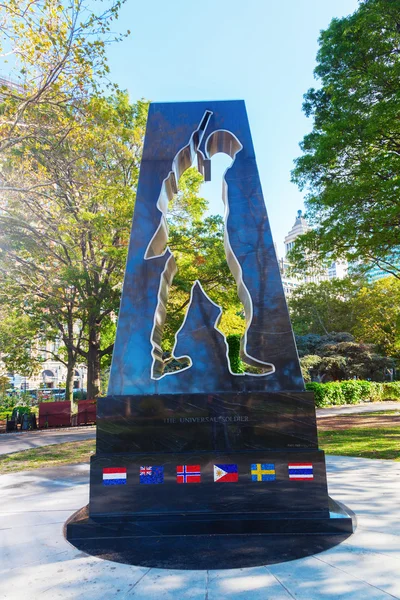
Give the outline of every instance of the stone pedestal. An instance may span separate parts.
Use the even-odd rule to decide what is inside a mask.
[[[68,539],[88,552],[94,545],[101,554],[110,547],[118,558],[118,538],[122,544],[120,549],[125,559],[136,545],[163,537],[186,536],[290,536],[321,535],[337,537],[338,542],[352,532],[352,520],[340,507],[332,505],[328,496],[324,454],[318,447],[313,394],[306,392],[290,393],[195,394],[189,395],[112,396],[100,399],[98,405],[97,451],[91,462],[89,509],[68,525]]]

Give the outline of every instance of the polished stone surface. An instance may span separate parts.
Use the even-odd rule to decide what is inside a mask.
[[[285,393],[254,393],[233,393],[177,395],[109,396],[98,400],[98,420],[97,451],[91,460],[90,515],[95,518],[106,515],[126,515],[146,517],[150,515],[208,515],[211,520],[219,515],[235,514],[245,518],[250,513],[258,513],[260,521],[278,517],[284,519],[289,513],[312,519],[328,516],[328,496],[323,452],[318,450],[314,401],[312,392]],[[176,468],[180,465],[196,465],[200,474],[199,481],[194,484],[178,485]],[[237,481],[220,483],[214,481],[214,465],[235,465],[238,474]],[[289,477],[289,464],[311,464],[313,472],[312,480],[294,480]],[[123,485],[103,485],[103,470],[112,468],[124,469],[126,479]],[[159,468],[162,473],[162,485],[142,485],[141,467]],[[252,465],[268,464],[273,471],[272,480],[254,481],[251,473]],[[311,530],[313,525],[303,519],[302,526]],[[171,527],[179,531],[179,524],[172,522]]]
[[[219,392],[223,390],[300,391],[304,389],[298,359],[258,173],[244,101],[209,101],[211,102],[152,103],[150,107],[142,160],[129,250],[108,392],[112,395]],[[244,305],[248,329],[243,348],[244,357],[249,364],[273,366],[275,372],[262,376],[248,375],[234,375],[228,372],[225,342],[221,334],[214,329],[219,310],[204,294],[200,286],[195,286],[185,327],[178,336],[175,356],[190,356],[192,367],[163,377],[160,344],[168,288],[174,276],[173,256],[168,248],[164,251],[168,235],[165,223],[166,207],[176,188],[176,181],[197,157],[200,171],[204,172],[204,163],[220,150],[229,154],[233,161],[225,176],[227,205],[226,242],[227,260],[238,286],[238,293]]]
[[[351,535],[356,523],[355,515],[351,519],[345,508],[332,501],[329,509],[336,511],[328,517],[317,516],[310,513],[305,516],[293,513],[283,517],[266,519],[261,515],[240,515],[216,519],[185,516],[184,518],[149,518],[136,521],[122,517],[90,519],[87,508],[73,515],[66,526],[68,540],[78,548],[94,556],[123,563],[141,566],[185,569],[196,568],[233,568],[289,561],[320,552],[341,543]],[[195,563],[192,557],[194,551],[196,555]]]
[[[322,451],[313,450],[301,452],[272,452],[264,451],[244,453],[184,453],[130,454],[99,454],[91,458],[91,478],[90,515],[133,515],[138,516],[157,515],[192,514],[213,516],[229,513],[245,517],[246,513],[258,513],[263,518],[279,515],[283,518],[286,513],[297,513],[319,512],[320,516],[327,516],[328,504],[324,456]],[[201,483],[177,484],[177,469],[178,465],[198,465],[201,472]],[[313,464],[313,479],[296,481],[289,479],[288,464],[305,462]],[[142,485],[140,478],[140,466],[157,466],[163,468],[163,480],[162,484]],[[103,468],[126,468],[127,475],[126,484],[103,486]],[[252,481],[251,464],[274,464],[276,479],[272,481]],[[238,480],[234,482],[214,482],[214,465],[237,465]]]
[[[169,394],[142,396],[110,396],[98,399],[97,438],[97,454],[121,452],[125,453],[241,451],[277,449],[298,449],[317,448],[317,430],[313,394],[309,392],[285,393],[232,393],[186,394]]]

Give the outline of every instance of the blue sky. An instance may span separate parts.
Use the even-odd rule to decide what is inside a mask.
[[[311,127],[311,122],[301,111],[302,97],[308,88],[315,85],[313,74],[320,30],[326,28],[333,17],[340,17],[352,13],[358,6],[357,0],[204,0],[153,0],[139,3],[127,0],[119,20],[119,28],[131,30],[130,37],[108,49],[113,81],[129,91],[132,101],[142,98],[158,101],[173,101],[213,99],[244,99],[247,107],[264,195],[274,237],[279,253],[283,253],[283,238],[294,223],[296,211],[303,208],[303,196],[289,180],[294,158],[300,154],[298,144]],[[212,212],[222,212],[222,202],[219,197],[221,168],[213,168],[213,175],[219,179],[204,187],[203,192],[210,201]]]

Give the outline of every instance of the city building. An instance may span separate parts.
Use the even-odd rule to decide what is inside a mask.
[[[369,282],[374,282],[381,279],[391,276],[391,273],[388,273],[388,272],[381,269],[377,266],[375,265],[367,270],[366,273],[366,277]]]
[[[0,373],[6,374],[9,378],[10,386],[16,390],[23,391],[42,388],[51,389],[65,387],[67,371],[66,365],[52,357],[52,353],[56,353],[61,343],[57,340],[54,342],[47,341],[45,347],[39,351],[31,350],[39,353],[42,361],[38,372],[28,377],[22,375],[17,373],[6,373],[5,368],[0,359]],[[73,383],[74,389],[86,389],[87,385],[87,367],[81,364],[77,364],[74,370],[74,381]]]
[[[311,229],[303,215],[301,210],[299,210],[295,219],[294,225],[288,233],[284,240],[285,250],[285,257],[279,259],[279,263],[284,291],[286,296],[289,296],[295,288],[302,284],[311,282],[318,283],[325,280],[336,278],[342,279],[347,276],[348,268],[347,261],[343,260],[332,262],[330,266],[323,273],[319,273],[311,276],[298,277],[294,277],[288,274],[290,264],[288,260],[288,253],[293,249],[295,241],[299,236],[304,234]]]

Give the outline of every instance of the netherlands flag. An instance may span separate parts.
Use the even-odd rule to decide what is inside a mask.
[[[103,485],[125,485],[127,482],[127,468],[103,468]]]
[[[311,480],[314,478],[313,471],[313,465],[310,463],[293,463],[288,465],[289,475],[289,480]]]

